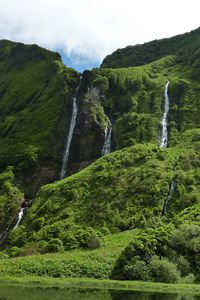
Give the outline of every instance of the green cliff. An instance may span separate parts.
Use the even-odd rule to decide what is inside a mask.
[[[12,223],[21,203],[21,191],[35,199],[17,229],[11,231],[4,243],[2,256],[21,256],[31,254],[46,254],[40,257],[41,267],[44,263],[48,275],[53,276],[50,267],[46,266],[47,253],[68,251],[62,256],[51,258],[57,269],[60,259],[63,265],[58,271],[58,276],[86,276],[95,277],[96,263],[101,270],[96,277],[164,281],[173,282],[183,280],[189,282],[200,279],[198,258],[200,251],[199,245],[200,233],[199,207],[200,199],[200,126],[199,116],[200,110],[200,31],[198,29],[183,35],[118,50],[103,60],[102,67],[83,72],[81,80],[77,72],[64,66],[61,61],[59,55],[33,45],[27,46],[6,41],[0,41],[0,142],[0,164],[2,172],[11,165],[16,178],[8,179],[10,187],[16,191],[17,195],[13,205],[9,204],[11,190],[0,190],[2,197],[2,223],[4,227]],[[67,178],[59,180],[63,154],[69,130],[72,111],[72,101],[75,94],[77,98],[78,112],[70,148],[67,170]],[[161,119],[163,114],[164,90],[167,81],[170,81],[169,90],[170,105],[168,119],[169,148],[160,149]],[[111,153],[101,158],[108,123],[112,122]],[[95,252],[96,262],[88,269],[84,248]],[[119,244],[114,251],[112,247],[119,237],[127,241],[123,244]],[[7,202],[12,212],[6,224]],[[108,251],[103,262],[101,255],[105,245]],[[39,269],[31,267],[30,274],[38,275]],[[26,261],[22,259],[17,262],[25,269]],[[82,255],[80,266],[76,260],[76,256]],[[112,254],[112,263],[109,259],[109,250]],[[70,268],[68,258],[68,252],[70,257]]]
[[[0,167],[2,170],[7,166],[13,166],[18,179],[27,194],[32,197],[37,190],[41,185],[58,178],[64,145],[67,133],[67,127],[70,120],[71,102],[71,98],[79,79],[78,74],[74,71],[65,67],[61,61],[60,55],[46,50],[34,45],[25,45],[2,40],[0,43],[0,112]]]

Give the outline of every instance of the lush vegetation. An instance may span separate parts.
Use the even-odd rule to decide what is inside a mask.
[[[175,64],[173,55],[141,67],[117,69],[96,69],[84,72],[81,87],[81,93],[84,101],[80,103],[80,114],[86,114],[87,118],[78,118],[77,130],[74,139],[77,142],[72,151],[77,153],[77,145],[80,153],[75,157],[73,157],[74,161],[87,161],[95,156],[91,154],[98,145],[98,150],[96,158],[100,156],[104,140],[104,133],[108,117],[113,125],[112,146],[113,150],[119,149],[139,143],[148,142],[152,142],[157,143],[158,139],[158,126],[162,113],[163,92],[165,84],[168,79],[167,75],[174,64]],[[171,73],[170,77],[174,78],[175,74]],[[81,155],[86,152],[89,155]]]
[[[199,298],[200,290],[200,285],[194,284],[175,284],[157,283],[147,282],[129,281],[103,280],[83,278],[68,278],[70,279],[62,278],[27,277],[22,278],[16,277],[9,277],[1,279],[0,297],[11,300],[18,298],[22,300],[35,300],[39,299],[44,300],[52,299],[56,300],[65,299],[71,299],[92,300],[101,299],[105,300],[118,299],[151,300],[155,299],[176,300],[196,300]]]
[[[136,66],[143,65],[147,64],[160,58],[169,55],[176,55],[179,62],[187,63],[192,64],[193,70],[195,72],[199,72],[199,61],[200,33],[200,28],[192,31],[191,32],[169,38],[154,41],[140,45],[133,46],[129,46],[123,49],[119,49],[104,59],[101,67],[106,68],[116,68]]]
[[[65,125],[70,119],[69,113],[71,104],[71,95],[78,83],[78,76],[76,72],[65,67],[61,62],[60,55],[41,48],[35,45],[25,45],[2,40],[0,43],[0,138],[0,167],[2,170],[10,165],[14,167],[15,174],[29,196],[33,196],[39,186],[52,180],[57,178],[59,172],[67,126]]]
[[[0,222],[3,229],[12,225],[23,196],[15,182],[22,185],[25,192],[33,196],[40,187],[31,207],[16,230],[11,231],[1,251],[0,275],[8,275],[20,276],[33,275],[57,277],[81,277],[189,283],[200,280],[200,267],[199,263],[200,247],[200,123],[199,119],[200,101],[199,62],[199,29],[190,33],[176,37],[120,50],[104,60],[102,68],[84,72],[79,88],[75,93],[79,78],[76,72],[63,66],[58,55],[33,45],[27,46],[6,41],[0,41],[0,141],[0,166],[2,170],[0,177]],[[78,115],[70,151],[68,166],[68,174],[80,171],[61,181],[55,181],[58,177],[62,154],[69,127],[72,99],[76,95],[78,105]],[[169,144],[169,149],[159,149],[160,123],[162,113],[164,86],[170,79]],[[112,153],[101,158],[108,117],[112,124]],[[174,190],[170,191],[170,187],[173,182]],[[85,170],[79,170],[90,164]]]
[[[113,277],[120,279],[156,281],[173,283],[183,281],[187,283],[193,282],[195,279],[199,281],[199,262],[198,258],[200,253],[199,245],[200,233],[200,226],[189,222],[191,223],[181,224],[175,229],[172,224],[154,229],[149,229],[141,231],[133,240],[127,248],[123,251],[113,272]]]
[[[199,234],[199,223],[193,224],[197,219],[189,217],[199,209],[199,192],[200,180],[199,171],[199,153],[186,147],[184,152],[179,148],[172,148],[165,150],[159,149],[154,145],[138,145],[115,152],[100,159],[86,169],[62,181],[43,187],[40,191],[22,225],[11,233],[7,242],[9,247],[3,255],[16,256],[50,252],[61,252],[72,249],[80,248],[84,250],[67,252],[59,257],[65,259],[57,264],[56,256],[52,256],[50,264],[47,256],[36,257],[31,262],[31,266],[25,264],[28,274],[42,275],[42,269],[48,270],[46,264],[54,266],[52,272],[58,272],[56,276],[87,276],[91,277],[147,280],[178,281],[182,278],[186,281],[192,281],[199,276],[198,264],[196,260],[199,254],[198,242]],[[98,259],[98,253],[102,253],[105,241],[114,235],[109,235],[120,231],[133,240],[128,248],[124,250],[117,245],[113,261],[110,250],[108,256],[104,254]],[[171,201],[167,203],[166,214],[162,216],[163,206],[168,195],[170,183],[173,179],[177,184]],[[173,241],[188,229],[188,243],[185,235],[181,239],[186,243],[185,248],[178,241],[176,246]],[[12,268],[16,272],[30,258],[16,259],[16,269]],[[87,260],[87,271],[83,271],[85,267],[82,258],[86,256],[91,258],[91,266]],[[185,227],[181,225],[187,216],[192,224]],[[4,272],[8,272],[8,266],[10,262],[6,260]],[[45,271],[47,276],[55,276],[49,271]],[[184,266],[177,267],[179,260]],[[58,271],[58,264],[62,265],[61,271]],[[99,248],[90,252],[83,249],[93,249]],[[160,269],[160,273],[156,273],[155,269]],[[81,254],[81,262],[77,259]],[[162,277],[161,273],[168,275]],[[171,222],[169,226],[164,224]],[[108,249],[113,243],[109,243]],[[188,270],[184,269],[188,265]],[[98,264],[98,273],[96,263]]]
[[[105,236],[102,242],[102,246],[96,249],[80,250],[81,249],[70,250],[66,252],[62,251],[57,253],[38,255],[26,256],[9,259],[7,259],[5,253],[1,253],[1,256],[5,258],[0,261],[0,276],[10,275],[17,276],[24,276],[31,275],[57,277],[73,277],[104,278],[109,278],[119,256],[121,252],[128,244],[132,240],[135,230]]]
[[[12,171],[12,168],[8,168],[2,173],[0,173],[0,241],[1,239],[1,235],[5,233],[6,229],[11,227],[16,218],[17,213],[23,200],[23,195],[20,190],[14,183],[14,175]]]

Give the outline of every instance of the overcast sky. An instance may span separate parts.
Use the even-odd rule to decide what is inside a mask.
[[[35,43],[52,50],[56,50],[61,52],[65,63],[80,70],[98,65],[106,55],[119,48],[160,38],[168,37],[200,27],[200,0],[92,0],[0,0],[0,38],[29,43]]]

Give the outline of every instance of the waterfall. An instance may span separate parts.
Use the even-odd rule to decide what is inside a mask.
[[[15,224],[13,229],[16,229],[18,226],[24,214],[24,212],[25,208],[21,208],[20,212],[18,214],[17,220],[16,224]]]
[[[107,116],[108,122],[108,124],[106,128],[105,129],[105,137],[103,146],[102,151],[102,156],[106,154],[110,153],[111,149],[111,139],[112,129],[112,125],[108,117]]]
[[[161,122],[161,127],[160,144],[160,148],[167,148],[168,146],[168,130],[167,126],[168,118],[169,107],[170,103],[168,93],[169,86],[170,82],[168,81],[166,84],[164,94],[164,111]],[[172,197],[176,186],[176,182],[173,180],[172,180],[169,186],[169,189],[168,194],[164,202],[163,208],[162,211],[162,216],[166,214],[167,210],[167,206],[169,201]]]
[[[81,75],[80,80],[80,81],[75,93],[75,97],[73,97],[73,105],[72,114],[69,131],[67,139],[66,147],[65,148],[63,157],[61,173],[60,174],[60,179],[61,179],[65,178],[67,169],[67,165],[69,156],[70,148],[73,135],[76,123],[77,114],[78,110],[77,101],[77,96],[80,88],[82,77]]]
[[[167,206],[170,199],[171,199],[174,192],[176,185],[176,183],[173,179],[170,185],[168,194],[166,200],[165,199],[162,212],[162,216],[166,214],[167,210]]]
[[[17,216],[17,217],[10,226],[8,226],[4,232],[0,235],[0,245],[2,244],[4,240],[5,240],[12,229],[14,229],[12,230],[16,229],[21,221],[24,214],[25,209],[26,209],[25,207],[21,207],[21,208]],[[23,205],[25,202],[22,203],[22,204]]]
[[[166,84],[164,95],[164,111],[161,122],[161,131],[160,144],[160,148],[167,148],[168,144],[168,136],[167,123],[168,119],[169,105],[169,101],[168,90],[170,82],[168,81]]]

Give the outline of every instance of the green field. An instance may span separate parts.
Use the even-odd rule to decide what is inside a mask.
[[[30,275],[39,276],[62,277],[83,277],[104,278],[108,278],[115,264],[117,259],[121,252],[128,244],[132,240],[135,230],[104,237],[103,247],[92,250],[76,250],[53,254],[37,255],[0,260],[0,276],[25,276]]]
[[[27,286],[58,287],[75,287],[80,288],[103,289],[130,290],[135,291],[157,292],[160,293],[178,293],[183,294],[185,293],[195,295],[200,295],[200,284],[174,284],[158,283],[135,281],[127,281],[107,280],[103,279],[103,280],[84,278],[59,278],[39,277],[35,276],[23,277],[10,277],[6,276],[0,278],[0,286],[13,286],[20,285]]]

